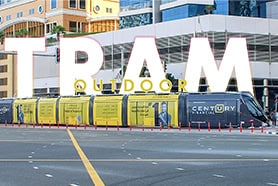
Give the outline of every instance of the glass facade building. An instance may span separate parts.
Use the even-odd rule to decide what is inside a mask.
[[[150,9],[152,10],[141,12],[143,13],[137,12],[134,14],[132,14],[120,17],[120,28],[127,28],[140,26],[145,25],[152,24],[152,16],[153,18],[152,9],[152,0],[121,0],[120,2],[121,12],[129,11],[133,11],[145,9]]]
[[[266,18],[266,0],[214,0],[214,5],[189,4],[186,4],[179,6],[168,8],[161,10],[162,16],[162,22],[167,21],[185,18],[202,15],[208,14],[212,14],[231,15],[238,16],[255,17]],[[173,1],[161,1],[164,5],[170,2],[175,2]]]
[[[171,0],[120,0],[120,7],[121,10],[120,15],[120,29],[139,26],[156,23],[180,19],[208,14],[230,15],[237,16],[255,17],[266,18],[266,3],[270,0],[208,0],[204,1],[200,0],[193,1]]]

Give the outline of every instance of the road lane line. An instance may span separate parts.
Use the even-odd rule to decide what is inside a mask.
[[[265,159],[255,158],[243,158],[239,159],[235,158],[226,158],[220,159],[222,158],[216,159],[208,158],[190,159],[192,158],[186,159],[174,159],[176,158],[170,159],[122,159],[118,159],[110,158],[108,159],[88,159],[89,162],[132,162],[136,163],[145,162],[152,162],[153,164],[157,164],[160,162],[265,162]],[[83,160],[79,159],[32,159],[32,161],[29,161],[31,160],[26,158],[24,159],[17,158],[13,159],[1,159],[0,157],[0,163],[5,162],[80,162]],[[266,162],[273,161],[278,161],[278,158],[271,158]]]
[[[69,129],[67,129],[67,132],[70,137],[71,140],[82,161],[85,167],[86,168],[89,175],[94,184],[100,186],[105,185],[104,183],[92,165],[89,160],[86,156],[84,152],[83,152],[75,138]]]
[[[226,177],[225,176],[218,174],[213,174],[214,177],[222,178]]]
[[[278,183],[267,183],[267,185],[276,186],[278,186]]]

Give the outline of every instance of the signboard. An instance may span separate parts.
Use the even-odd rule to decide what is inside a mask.
[[[128,101],[128,121],[130,126],[144,126],[148,127],[159,126],[167,127],[169,126],[178,127],[178,95],[130,95]]]
[[[252,78],[250,65],[248,55],[246,40],[245,38],[230,38],[221,63],[218,67],[214,58],[213,53],[210,47],[208,38],[191,38],[188,62],[185,69],[185,76],[183,80],[187,82],[187,86],[179,90],[193,92],[198,92],[199,82],[202,69],[208,81],[209,88],[211,92],[226,91],[228,83],[233,71],[235,71],[239,91],[247,91],[253,93]],[[77,92],[86,92],[87,95],[96,94],[101,94],[102,86],[97,87],[95,82],[102,82],[102,80],[96,80],[91,78],[99,72],[103,64],[104,59],[103,54],[103,50],[98,42],[91,38],[60,38],[60,95],[73,95]],[[120,91],[121,94],[129,94],[138,91],[153,91],[157,93],[161,93],[170,92],[171,86],[171,82],[165,79],[165,74],[161,62],[154,37],[136,37],[134,43],[126,70],[122,85]],[[18,51],[18,69],[17,73],[18,81],[18,97],[31,97],[33,88],[33,72],[32,51],[45,51],[45,38],[6,38],[5,43],[5,51]],[[77,51],[85,51],[88,55],[88,61],[81,64],[75,63],[75,55]],[[139,77],[141,68],[145,62],[148,66],[150,77]],[[82,81],[84,85],[81,91],[75,87],[76,81]],[[111,80],[111,83],[115,83],[115,80]]]

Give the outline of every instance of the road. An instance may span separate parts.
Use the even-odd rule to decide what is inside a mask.
[[[265,134],[245,132],[241,133],[219,132],[208,132],[169,130],[162,131],[138,130],[129,131],[128,129],[119,131],[115,128],[109,129],[92,129],[40,128],[32,128],[0,127],[0,146],[1,150],[0,157],[0,185],[7,186],[27,185],[31,186],[40,185],[78,186],[101,185],[186,185],[243,185],[271,185],[278,186],[278,136]]]

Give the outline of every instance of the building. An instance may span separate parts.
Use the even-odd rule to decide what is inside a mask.
[[[207,0],[205,4],[196,5],[196,7],[204,7],[217,5],[215,10],[208,14],[191,16],[191,14],[185,14],[185,18],[175,18],[175,20],[168,20],[166,12],[163,17],[162,11],[178,8],[183,6],[192,7],[192,4],[179,4],[189,1],[164,1],[159,4],[154,4],[156,1],[141,0],[138,6],[144,8],[132,9],[127,5],[127,10],[123,11],[124,7],[121,0],[121,5],[120,22],[126,16],[131,16],[145,13],[151,16],[151,21],[146,24],[141,24],[130,27],[116,31],[90,35],[88,36],[95,39],[102,45],[104,53],[105,60],[100,72],[94,76],[97,79],[101,79],[107,84],[106,89],[110,89],[108,84],[110,79],[118,79],[120,83],[119,73],[121,69],[122,63],[127,64],[132,48],[135,36],[151,36],[155,37],[158,50],[161,60],[167,62],[167,73],[173,74],[175,78],[183,78],[190,44],[191,37],[208,37],[216,61],[221,62],[229,37],[243,37],[247,39],[247,43],[249,58],[251,63],[254,86],[257,98],[262,104],[264,88],[264,82],[268,83],[269,96],[271,97],[278,92],[278,58],[278,19],[265,18],[267,16],[274,18],[277,12],[273,7],[277,6],[277,0],[269,2],[265,1],[251,1],[258,3],[252,13],[250,11],[250,1],[211,1]],[[46,57],[35,56],[34,83],[34,95],[39,95],[50,94],[52,90],[59,91],[59,75],[58,64],[52,63],[44,63],[51,61]],[[248,2],[249,6],[245,8],[248,14],[240,15],[239,2]],[[228,90],[236,90],[236,81],[233,76],[230,81]],[[207,86],[205,76],[201,80],[200,91],[207,91]],[[225,13],[217,14],[214,12],[221,11],[220,7],[224,10],[230,10]],[[55,49],[50,47],[48,53],[53,54]],[[218,2],[230,2],[220,6]],[[157,13],[161,15],[154,18]],[[134,18],[143,21],[136,16]],[[130,0],[129,3],[136,1]]]
[[[273,0],[275,1],[268,2],[267,5],[267,17],[269,18],[278,19],[278,0]]]
[[[40,37],[51,33],[54,26],[59,25],[63,26],[65,28],[65,32],[102,32],[116,30],[118,29],[119,0],[112,1],[104,0],[38,0],[7,0],[9,1],[2,0],[0,6],[1,15],[0,16],[0,29],[4,31],[7,36],[15,36],[19,35],[21,30],[28,30],[27,36]]]
[[[124,62],[126,64],[130,56],[135,36],[154,36],[156,39],[156,43],[161,60],[167,61],[167,72],[173,74],[176,78],[180,78],[184,77],[185,67],[187,60],[191,37],[208,37],[216,60],[219,63],[222,59],[229,37],[243,37],[247,39],[249,59],[251,63],[254,87],[256,91],[256,96],[261,102],[263,96],[264,80],[268,80],[268,88],[270,97],[274,96],[278,91],[278,37],[278,19],[253,18],[240,16],[213,15],[208,15],[198,16],[153,24],[137,27],[119,30],[114,32],[92,35],[90,36],[100,42],[104,49],[105,60],[101,72],[94,77],[97,79],[102,79],[108,83],[109,79],[117,77],[121,67],[121,56],[122,48],[124,48],[123,52]],[[235,85],[236,81],[232,77],[228,90],[237,90]],[[200,91],[206,91],[207,87],[205,79],[201,79]]]
[[[163,0],[159,1],[153,0],[122,0],[120,3],[121,8],[120,17],[120,28],[127,28],[157,23],[197,16],[209,14],[232,15],[236,16],[257,17],[266,18],[266,6],[267,0]]]
[[[24,36],[35,37],[47,37],[49,44],[57,45],[56,33],[54,36],[52,32],[55,26],[61,26],[65,29],[64,32],[69,35],[101,32],[116,30],[120,27],[118,25],[119,0],[109,1],[111,0],[0,0],[0,30],[4,33],[5,37],[20,37]],[[1,61],[0,69],[4,70],[4,72],[0,71],[0,97],[7,97],[16,96],[16,78],[13,72],[16,72],[16,55],[12,56],[6,54],[0,55],[0,63]],[[49,63],[50,67],[47,66],[46,69],[50,68],[52,72],[58,71],[57,64],[53,66],[55,59],[47,56],[38,60]],[[48,75],[48,73],[44,74],[42,70],[38,75],[44,77]],[[57,88],[50,88],[50,90],[57,90]]]
[[[87,7],[86,5],[87,17],[86,19],[87,23],[84,29],[88,32],[103,32],[117,30],[119,29],[119,18],[118,16],[120,7],[119,6],[119,0],[112,0],[114,1],[108,0],[87,0]]]

